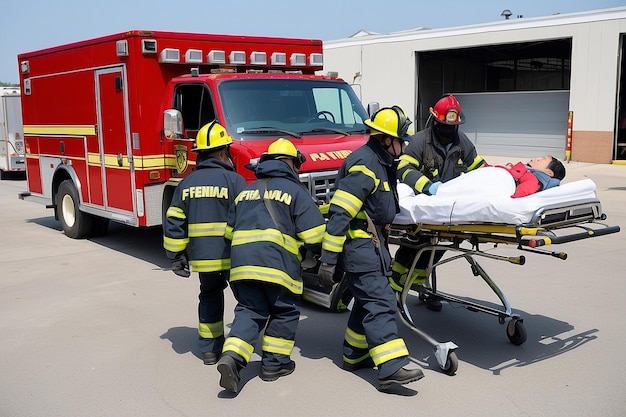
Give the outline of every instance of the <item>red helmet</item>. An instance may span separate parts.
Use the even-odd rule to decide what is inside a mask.
[[[437,101],[434,107],[429,108],[430,112],[438,122],[449,125],[457,125],[463,123],[465,119],[457,99],[452,95],[446,95]]]

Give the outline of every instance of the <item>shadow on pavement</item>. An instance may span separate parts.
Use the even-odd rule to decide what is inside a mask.
[[[170,269],[170,264],[162,245],[163,241],[162,228],[159,226],[138,228],[114,222],[110,222],[108,230],[106,234],[98,237],[89,237],[85,239],[111,249],[155,265],[159,269]],[[50,229],[62,232],[61,224],[52,216],[29,219],[28,222],[37,224]]]
[[[513,367],[527,366],[568,352],[596,339],[598,329],[578,331],[569,323],[538,314],[533,314],[515,309],[514,313],[520,314],[527,332],[527,341],[519,346],[511,344],[506,334],[506,324],[500,325],[497,317],[482,313],[471,312],[464,308],[444,302],[442,312],[431,312],[415,296],[408,299],[410,312],[417,327],[439,342],[453,341],[458,347],[456,354],[459,360],[459,372],[463,372],[463,364],[468,363],[497,375]],[[302,310],[302,317],[299,325],[296,345],[301,351],[302,356],[314,359],[325,358],[331,359],[339,369],[342,365],[342,342],[349,313],[335,313],[304,303]],[[442,372],[434,356],[433,348],[408,327],[398,318],[398,327],[400,335],[404,339],[414,362],[423,368]],[[376,386],[376,372],[365,369],[355,373]],[[472,300],[476,302],[485,303],[479,300]]]

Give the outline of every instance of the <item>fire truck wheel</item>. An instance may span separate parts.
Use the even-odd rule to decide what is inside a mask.
[[[63,230],[66,235],[71,238],[78,239],[85,237],[90,233],[92,225],[92,217],[89,215],[78,210],[79,200],[77,190],[71,180],[65,180],[60,184],[56,198],[56,206],[59,219]]]

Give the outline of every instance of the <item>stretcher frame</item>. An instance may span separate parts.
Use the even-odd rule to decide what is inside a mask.
[[[570,242],[620,232],[619,226],[610,226],[602,222],[606,219],[599,200],[595,199],[584,200],[543,207],[535,212],[530,222],[518,225],[491,223],[479,223],[440,225],[425,224],[403,225],[392,225],[390,242],[418,250],[406,276],[411,277],[420,255],[430,251],[430,257],[427,269],[428,274],[426,284],[418,287],[419,298],[423,301],[428,297],[461,305],[469,310],[496,316],[500,324],[507,323],[506,334],[512,344],[520,345],[525,342],[527,336],[522,317],[518,314],[512,312],[511,305],[503,292],[475,258],[480,257],[503,261],[520,266],[525,264],[525,256],[508,257],[482,251],[479,245],[487,243],[496,247],[500,244],[516,245],[519,250],[556,257],[562,260],[567,259],[567,254],[563,252],[544,250],[545,246]],[[437,267],[461,259],[468,261],[473,276],[480,276],[496,295],[502,304],[502,308],[496,308],[455,295],[443,292],[437,290]],[[411,316],[407,306],[407,297],[413,286],[413,280],[407,279],[401,292],[397,293],[398,308],[402,321],[433,348],[435,358],[444,373],[452,375],[458,370],[458,360],[455,352],[458,347],[453,341],[439,342],[417,326]],[[434,262],[435,250],[444,250],[451,255]],[[468,242],[472,248],[460,247],[463,242]],[[427,243],[416,243],[424,241],[428,237]]]

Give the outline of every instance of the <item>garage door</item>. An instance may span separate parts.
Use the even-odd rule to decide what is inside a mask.
[[[565,152],[569,104],[569,91],[549,91],[545,92],[518,92],[496,93],[456,94],[467,121],[459,127],[475,145],[479,153],[483,155],[506,156],[528,158],[550,154],[562,160],[565,158]]]

